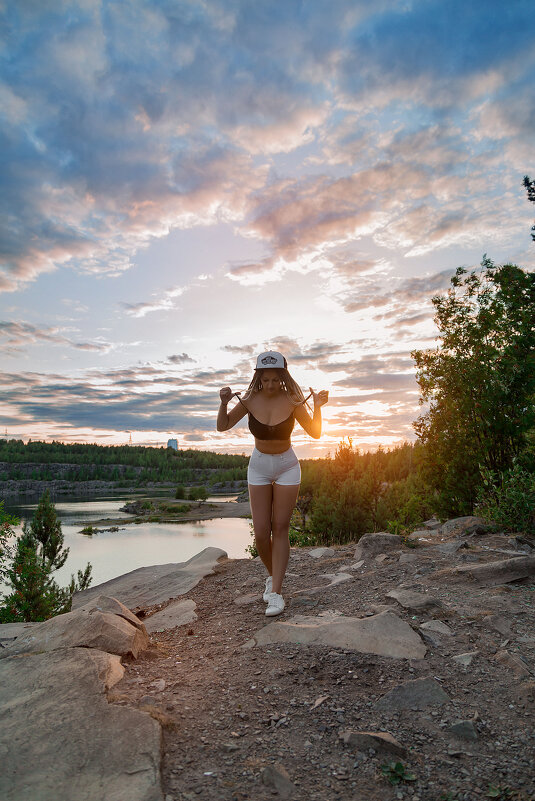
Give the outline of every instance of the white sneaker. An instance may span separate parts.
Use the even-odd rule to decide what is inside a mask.
[[[274,616],[279,614],[283,611],[285,607],[285,603],[282,595],[274,592],[270,592],[268,599],[268,606],[265,612],[265,616]]]
[[[271,575],[267,577],[265,584],[265,590],[263,596],[263,600],[268,603],[269,597],[269,596],[272,592],[272,577]]]

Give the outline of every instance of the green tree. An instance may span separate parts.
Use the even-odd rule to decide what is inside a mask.
[[[529,201],[535,202],[535,180],[532,180],[526,175],[523,180],[523,184],[527,191],[527,196]],[[535,241],[535,224],[531,228],[531,235],[533,240]]]
[[[5,512],[3,499],[0,503],[0,582],[6,581],[7,575],[7,571],[10,563],[13,557],[13,547],[10,539],[16,535],[12,527],[19,524],[19,520],[15,517]]]
[[[484,470],[501,472],[511,468],[514,459],[523,456],[529,459],[530,441],[535,423],[535,275],[511,264],[496,266],[484,256],[480,272],[469,272],[460,266],[454,275],[447,295],[431,298],[436,310],[435,322],[439,331],[440,344],[434,349],[413,351],[421,394],[420,403],[429,402],[429,409],[417,419],[413,425],[424,447],[422,467],[426,481],[435,490],[438,513],[446,515],[472,513]]]
[[[47,490],[41,498],[30,524],[24,524],[22,536],[18,538],[14,555],[6,573],[7,583],[12,592],[3,598],[0,613],[0,622],[17,621],[41,621],[61,613],[70,611],[74,592],[85,589],[90,585],[92,568],[88,562],[85,571],[77,571],[77,580],[72,574],[69,586],[62,589],[53,578],[52,573],[64,565],[68,557],[69,549],[63,547],[64,539],[60,522]]]

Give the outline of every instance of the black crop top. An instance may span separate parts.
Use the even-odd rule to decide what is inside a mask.
[[[275,425],[271,425],[263,424],[254,417],[250,411],[248,414],[248,426],[250,431],[257,439],[266,440],[285,440],[289,439],[294,427],[295,420],[294,417],[294,411],[292,411],[289,417],[285,420]]]
[[[295,422],[294,413],[293,409],[288,418],[275,425],[270,425],[264,424],[257,420],[252,413],[248,410],[248,425],[249,429],[255,438],[262,440],[285,440],[289,439],[293,430]],[[238,395],[238,399],[243,406],[245,405]]]

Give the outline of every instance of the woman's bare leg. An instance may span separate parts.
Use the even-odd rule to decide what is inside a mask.
[[[271,540],[272,522],[273,488],[271,484],[267,485],[253,485],[249,484],[249,494],[256,546],[259,555],[269,574],[272,575],[272,544]]]
[[[289,533],[290,519],[298,497],[299,485],[278,485],[274,483],[273,488],[273,505],[271,525],[272,540],[271,547],[273,585],[273,591],[281,595],[282,585],[288,562],[290,550],[289,543]]]

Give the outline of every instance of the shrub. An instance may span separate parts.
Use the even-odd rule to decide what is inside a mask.
[[[186,490],[184,486],[182,485],[178,485],[175,492],[175,499],[185,499],[186,497]]]
[[[503,472],[495,472],[482,468],[482,475],[483,484],[478,493],[475,510],[477,514],[494,523],[503,531],[516,532],[535,533],[535,475],[527,471],[516,462],[513,467]]]
[[[189,491],[189,500],[205,500],[208,496],[208,491],[205,486],[200,486],[198,487],[191,487]]]

